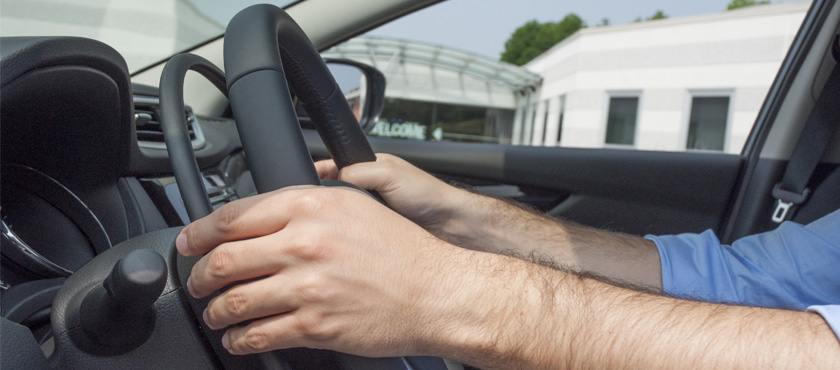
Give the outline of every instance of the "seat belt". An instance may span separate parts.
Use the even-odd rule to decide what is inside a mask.
[[[805,125],[785,170],[782,180],[776,184],[772,191],[772,196],[777,200],[775,209],[772,215],[772,222],[781,223],[792,217],[797,207],[806,202],[810,194],[810,190],[807,185],[824,152],[833,136],[840,120],[840,35],[836,35],[831,48],[832,55],[836,63]]]

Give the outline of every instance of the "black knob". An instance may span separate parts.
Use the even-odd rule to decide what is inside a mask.
[[[139,249],[129,253],[118,261],[111,273],[105,281],[103,285],[109,296],[113,301],[129,310],[140,310],[150,308],[160,295],[165,285],[167,274],[167,268],[163,257],[150,249]]]
[[[100,345],[110,348],[119,352],[126,352],[137,347],[148,339],[154,329],[155,313],[153,305],[165,287],[167,276],[167,266],[162,256],[150,249],[138,249],[127,254],[116,263],[110,274],[101,285],[87,293],[82,303],[79,315],[81,325],[86,335]]]

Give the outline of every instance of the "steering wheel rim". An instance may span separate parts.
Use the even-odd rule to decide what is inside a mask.
[[[172,57],[166,64],[161,74],[160,91],[161,128],[163,133],[170,162],[190,221],[195,221],[210,214],[213,210],[204,186],[200,169],[190,140],[186,118],[183,113],[185,109],[183,87],[186,72],[190,70],[197,72],[209,81],[227,97],[227,87],[225,83],[225,76],[220,69],[204,58],[193,54],[179,54]]]
[[[317,51],[303,31],[286,12],[274,5],[260,4],[243,9],[231,20],[226,30],[224,50],[227,85],[233,112],[242,142],[259,194],[291,185],[320,184],[299,126],[289,90],[289,84],[306,107],[318,132],[339,169],[357,162],[375,161],[376,157],[343,94]]]

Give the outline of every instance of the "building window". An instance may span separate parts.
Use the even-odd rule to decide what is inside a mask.
[[[565,96],[559,98],[559,112],[558,125],[556,141],[556,145],[560,145],[562,136],[563,128],[563,122],[565,110]]]
[[[537,145],[541,146],[544,145],[545,138],[547,138],[548,121],[550,107],[550,103],[548,99],[544,102],[545,110],[543,120],[542,131],[542,135],[538,138]]]
[[[527,138],[523,144],[528,145],[532,145],[535,128],[536,123],[537,119],[537,111],[538,105],[534,103],[531,107],[530,118],[530,124],[526,125],[526,134],[522,137]]]
[[[728,118],[730,97],[694,97],[692,100],[686,149],[723,151]]]
[[[619,145],[633,145],[635,136],[638,107],[639,101],[639,97],[611,97],[609,104],[606,138],[604,143]]]
[[[559,123],[556,141],[558,146],[559,144],[560,146],[562,136],[563,124],[564,112],[561,110],[559,117]]]

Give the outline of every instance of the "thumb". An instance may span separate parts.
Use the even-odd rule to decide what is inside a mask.
[[[393,172],[382,163],[378,162],[367,162],[357,163],[342,169],[338,175],[338,179],[355,185],[367,190],[381,193],[385,193],[389,191],[391,187]]]

